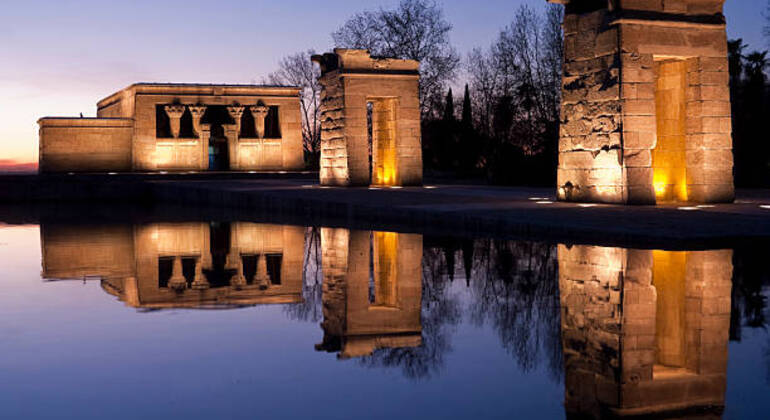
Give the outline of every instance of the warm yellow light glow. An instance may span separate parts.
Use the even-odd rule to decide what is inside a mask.
[[[657,202],[687,201],[688,197],[686,174],[686,154],[685,150],[686,134],[686,77],[687,73],[686,62],[681,60],[669,60],[656,63],[656,81],[655,90],[657,143],[652,153],[653,173],[653,184]]]
[[[656,290],[657,298],[656,332],[657,364],[667,367],[681,368],[686,366],[686,327],[685,306],[686,294],[685,283],[687,252],[656,251],[653,254],[653,284]]]
[[[373,151],[373,160],[374,168],[372,180],[374,184],[378,185],[391,186],[398,184],[397,164],[396,153],[396,99],[378,99],[373,101],[372,119]]]
[[[393,307],[397,306],[397,264],[398,234],[393,232],[374,232],[373,235],[374,257],[375,255],[374,267],[375,305],[380,306]]]

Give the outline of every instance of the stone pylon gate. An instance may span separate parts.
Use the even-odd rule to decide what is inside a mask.
[[[351,186],[382,185],[396,186],[405,185],[422,185],[422,161],[419,95],[419,62],[387,58],[372,58],[367,50],[335,49],[333,53],[314,56],[313,61],[319,63],[322,74],[320,80],[323,90],[321,94],[321,119],[322,123],[321,146],[320,179],[322,185]]]
[[[734,201],[730,98],[725,21],[722,11],[724,0],[547,0],[565,5],[563,87],[558,174],[558,196],[560,200],[632,204],[651,204],[682,201],[705,203]]]

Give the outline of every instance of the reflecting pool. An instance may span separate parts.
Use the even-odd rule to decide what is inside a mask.
[[[0,225],[0,415],[4,418],[507,418],[608,418],[646,416],[669,418],[769,418],[770,412],[770,336],[767,330],[770,275],[763,249],[660,250],[478,238],[435,237],[412,233],[353,230],[337,227],[303,227],[235,221],[154,223],[42,223],[38,225]]]

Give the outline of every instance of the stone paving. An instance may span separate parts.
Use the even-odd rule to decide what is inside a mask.
[[[181,204],[227,205],[257,211],[261,214],[278,212],[298,215],[314,220],[329,220],[352,224],[360,223],[403,230],[416,230],[450,234],[464,233],[530,237],[594,243],[648,245],[659,247],[707,248],[770,239],[770,191],[754,190],[737,192],[739,197],[735,204],[700,205],[630,206],[556,202],[554,189],[452,185],[428,185],[424,187],[384,188],[340,188],[319,186],[315,181],[295,180],[279,180],[197,181],[193,182],[159,181],[155,182],[158,195]]]

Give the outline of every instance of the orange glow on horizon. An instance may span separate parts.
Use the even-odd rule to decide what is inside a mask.
[[[38,162],[26,161],[19,161],[11,159],[0,159],[0,173],[12,173],[35,172],[38,170]]]

